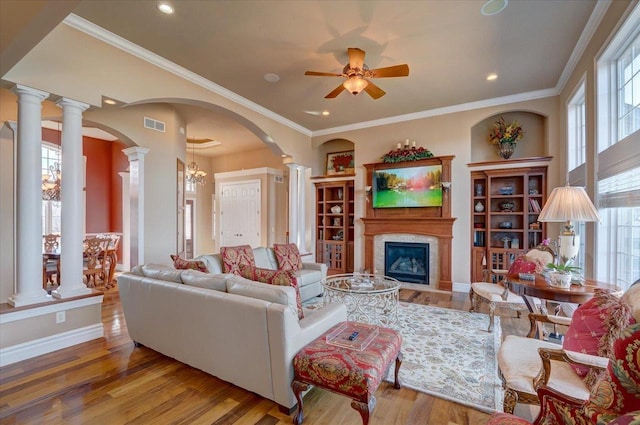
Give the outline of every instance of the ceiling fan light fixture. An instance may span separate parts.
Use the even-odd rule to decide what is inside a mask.
[[[343,84],[344,88],[348,91],[354,95],[358,94],[368,86],[368,81],[358,76],[354,76],[347,79]]]

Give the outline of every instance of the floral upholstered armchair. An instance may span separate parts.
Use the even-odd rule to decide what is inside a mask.
[[[600,377],[591,391],[589,400],[585,401],[566,396],[555,390],[545,386],[538,389],[538,395],[541,402],[541,411],[533,425],[588,425],[628,425],[640,423],[640,323],[635,323],[624,330],[622,337],[615,341],[613,349],[606,372]],[[506,413],[496,413],[490,419],[486,425],[526,425],[528,421]]]

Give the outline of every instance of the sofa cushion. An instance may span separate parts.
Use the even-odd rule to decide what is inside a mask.
[[[186,270],[181,274],[182,282],[186,285],[226,292],[226,281],[232,274],[210,274],[195,270]]]
[[[239,274],[239,270],[238,267],[243,264],[253,266],[255,266],[253,251],[249,245],[240,245],[242,246],[224,247],[219,248],[222,259],[224,273],[230,273]]]
[[[276,258],[273,252],[273,249],[269,248],[262,247],[258,247],[253,249],[253,253],[256,267],[274,270],[278,270],[277,262]]]
[[[182,271],[168,266],[157,264],[144,264],[141,268],[143,275],[150,278],[178,283],[182,283],[181,275]]]
[[[203,261],[195,260],[189,260],[183,259],[177,255],[170,255],[173,262],[174,268],[178,269],[189,270],[197,270],[203,272],[208,272],[207,267]]]
[[[273,244],[274,251],[278,264],[278,270],[298,270],[302,269],[302,262],[300,254],[298,249],[296,245],[292,243],[288,244]]]
[[[288,306],[296,317],[298,316],[296,297],[294,288],[289,286],[283,286],[271,285],[250,280],[237,275],[232,275],[226,280],[227,292],[230,293],[245,296],[283,305]]]
[[[607,291],[597,290],[593,298],[586,303],[577,308],[572,318],[571,323],[565,335],[563,342],[563,349],[609,358],[615,340],[620,337],[625,328],[635,321],[632,315],[630,306],[619,297]],[[571,364],[573,368],[578,375],[585,378],[589,387],[594,383],[597,377],[595,372],[590,373],[590,367]]]
[[[240,265],[239,268],[241,277],[255,281],[280,286],[290,286],[295,289],[297,313],[299,319],[305,318],[304,316],[298,282],[292,270],[273,270],[255,267],[244,265]]]

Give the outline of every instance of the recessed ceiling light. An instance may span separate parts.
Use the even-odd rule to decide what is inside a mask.
[[[281,157],[284,158],[288,157],[288,155],[286,154],[281,154]]]
[[[117,104],[115,103],[117,102],[111,99],[105,99],[104,102],[106,104],[113,105]]]
[[[170,5],[167,3],[159,3],[157,7],[162,13],[169,14],[173,14],[174,12],[174,8]]]
[[[330,112],[327,110],[325,110],[320,113],[324,116],[326,116],[330,115]]]
[[[481,8],[481,14],[486,16],[490,16],[495,15],[503,11],[506,7],[508,3],[508,0],[487,0]]]
[[[264,79],[269,82],[272,83],[278,82],[280,79],[281,78],[277,75],[272,73],[268,73],[264,75]]]
[[[493,81],[497,79],[498,77],[499,76],[495,73],[490,73],[492,74],[487,75],[486,79],[489,81]]]

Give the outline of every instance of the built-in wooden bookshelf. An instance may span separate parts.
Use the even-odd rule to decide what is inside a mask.
[[[471,172],[471,280],[473,282],[482,281],[483,271],[488,269],[491,281],[498,281],[503,277],[490,271],[508,269],[514,259],[542,242],[546,234],[546,226],[536,220],[547,198],[547,165],[478,170]]]
[[[315,182],[316,190],[316,215],[315,219],[316,243],[316,262],[327,264],[329,274],[336,274],[353,272],[354,236],[354,183],[353,178],[332,179],[328,178]]]

